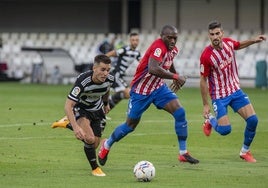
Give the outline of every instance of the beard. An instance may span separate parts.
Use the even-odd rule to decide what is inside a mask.
[[[220,40],[213,40],[212,43],[214,47],[220,47],[220,42],[221,44]]]

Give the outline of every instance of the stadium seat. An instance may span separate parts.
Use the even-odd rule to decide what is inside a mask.
[[[95,34],[91,33],[46,33],[24,32],[20,33],[14,32],[10,33],[4,32],[0,34],[4,44],[1,50],[1,60],[3,60],[10,64],[10,72],[15,71],[14,59],[17,65],[19,61],[22,66],[28,67],[34,63],[42,61],[38,55],[29,54],[20,50],[22,46],[33,47],[47,47],[62,48],[68,51],[71,56],[74,60],[76,64],[85,63],[92,61],[97,52],[98,45],[106,38],[104,33]],[[206,30],[201,31],[197,30],[195,31],[183,30],[180,31],[177,45],[180,50],[179,54],[175,59],[175,68],[181,73],[193,76],[194,77],[199,77],[199,57],[204,47],[209,44]],[[254,79],[257,73],[252,69],[258,59],[268,59],[267,50],[267,45],[262,43],[260,44],[253,45],[246,49],[240,50],[237,54],[237,61],[241,78]],[[158,31],[142,31],[140,34],[140,44],[138,48],[143,55],[149,44],[155,39],[159,37]],[[234,30],[225,32],[229,36],[239,40],[244,40],[249,38],[253,35],[257,35],[261,31],[246,31]],[[121,34],[116,36],[127,45],[128,43],[128,34]],[[137,66],[131,66],[128,74],[133,74]],[[109,32],[109,37],[114,37],[115,35]],[[29,69],[24,69],[28,75],[29,73]],[[17,60],[18,57],[21,60]]]

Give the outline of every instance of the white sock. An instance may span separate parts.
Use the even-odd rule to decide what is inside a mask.
[[[179,151],[180,155],[182,155],[188,152],[186,151],[188,150],[181,150]]]
[[[243,147],[242,146],[241,153],[247,153],[249,150],[250,149],[246,149]]]
[[[110,148],[107,143],[107,139],[104,143],[104,148],[110,150]]]

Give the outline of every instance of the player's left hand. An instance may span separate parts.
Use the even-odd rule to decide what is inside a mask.
[[[260,35],[255,38],[255,43],[258,43],[266,40],[266,36],[264,35]]]
[[[185,83],[187,78],[187,76],[179,76],[179,79],[177,80],[173,80],[173,81],[170,86],[170,89],[175,93],[177,93],[182,87]]]

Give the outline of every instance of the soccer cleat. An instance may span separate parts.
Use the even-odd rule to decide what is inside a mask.
[[[255,163],[256,161],[256,160],[252,155],[250,151],[249,151],[245,153],[240,152],[240,158],[246,161],[251,163]]]
[[[109,151],[108,149],[105,149],[104,144],[107,139],[103,139],[102,142],[98,155],[98,160],[100,164],[100,165],[104,166],[107,160]]]
[[[212,125],[210,123],[209,119],[206,119],[203,124],[203,131],[206,136],[210,136],[212,129]]]
[[[69,123],[70,123],[66,116],[63,117],[63,118],[59,120],[52,123],[51,127],[54,128],[61,127],[62,128],[66,128]]]
[[[198,164],[199,162],[200,161],[190,156],[189,152],[186,153],[182,155],[179,155],[179,161],[182,162],[189,162],[191,164]]]
[[[95,168],[97,169],[92,170],[92,175],[102,177],[107,175],[102,171],[100,167]]]

